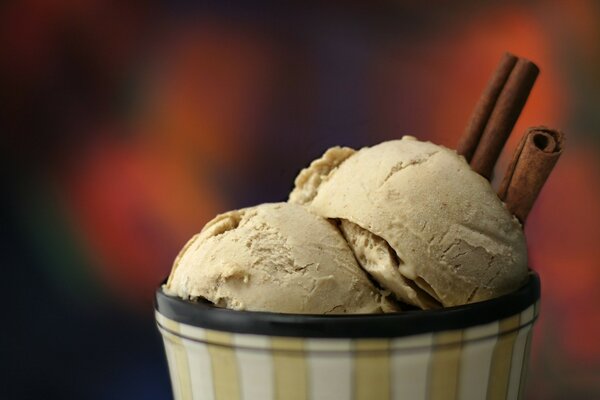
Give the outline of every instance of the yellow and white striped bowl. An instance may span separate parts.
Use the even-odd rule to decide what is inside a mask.
[[[417,311],[391,315],[347,316],[309,316],[231,311],[170,298],[157,290],[156,320],[164,342],[175,399],[237,400],[366,399],[523,399],[533,324],[538,315],[539,293],[539,279],[533,272],[526,286],[516,293],[485,302],[437,311]]]

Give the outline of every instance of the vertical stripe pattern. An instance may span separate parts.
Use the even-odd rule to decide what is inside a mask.
[[[212,371],[215,400],[236,400],[240,399],[240,395],[239,384],[240,380],[238,375],[237,364],[235,349],[232,345],[233,341],[231,334],[222,332],[208,331],[206,334],[206,340],[209,344],[208,349],[212,362]]]
[[[459,380],[459,369],[461,357],[463,331],[451,331],[439,333],[434,335],[434,351],[430,367],[429,394],[428,398],[432,400],[452,400],[457,399]]]
[[[307,373],[307,365],[304,353],[304,340],[297,338],[272,338],[274,374],[275,395],[277,400],[303,400],[308,399],[309,383]]]
[[[431,357],[433,353],[433,334],[424,334],[398,339],[392,341],[391,373],[392,377],[392,398],[395,400],[418,399],[425,399],[427,394],[428,374],[428,367],[431,361]]]
[[[516,332],[516,337],[513,348],[512,354],[511,365],[509,375],[509,382],[508,386],[507,399],[512,400],[518,400],[522,368],[526,351],[527,339],[532,326],[526,326]],[[520,316],[520,320],[528,320],[532,319],[534,310],[530,309],[531,310],[525,310]]]
[[[516,315],[512,317],[499,322],[500,332],[507,332],[499,338],[493,351],[491,364],[490,368],[487,399],[490,400],[496,400],[507,399],[511,363],[512,363],[513,350],[517,334],[516,330],[519,326],[520,320],[520,315]]]
[[[462,400],[476,400],[485,399],[487,394],[487,388],[493,351],[497,342],[497,334],[499,331],[499,324],[496,322],[473,329],[467,330],[463,337],[465,345],[461,356],[459,381],[460,393],[459,398]]]
[[[189,371],[188,357],[183,341],[179,335],[180,331],[180,324],[166,319],[163,321],[164,327],[170,331],[165,334],[163,331],[163,336],[166,349],[173,389],[174,397],[183,400],[193,400],[191,381],[191,377],[189,373],[180,374],[179,371]]]
[[[274,389],[272,383],[274,373],[273,368],[273,361],[271,353],[267,351],[257,351],[256,348],[266,348],[270,345],[268,337],[253,335],[235,335],[234,339],[234,343],[236,350],[237,361],[240,374],[240,378],[241,394],[243,399],[270,399],[274,398]]]
[[[354,347],[355,351],[354,362],[354,391],[356,400],[363,400],[378,399],[385,400],[390,399],[390,344],[388,340],[375,339],[377,340],[364,340],[356,341]]]
[[[187,353],[188,361],[189,375],[191,379],[191,387],[194,400],[202,399],[203,400],[215,400],[211,358],[206,344],[194,340],[182,339],[182,344],[188,349]],[[206,335],[203,329],[192,327],[185,325],[180,325],[180,333],[186,337],[194,337],[198,339],[205,339]]]
[[[306,346],[308,353],[308,365],[310,388],[309,398],[314,399],[353,399],[352,392],[353,367],[352,360],[352,343],[350,340],[328,339],[312,339],[307,341]]]
[[[201,399],[214,400],[309,400],[333,399],[338,400],[385,399],[459,399],[463,400],[484,399],[524,399],[533,321],[537,315],[539,305],[535,304],[519,314],[488,324],[457,330],[388,339],[336,339],[290,338],[220,332],[190,326],[173,321],[156,312],[156,318],[164,343],[175,400]]]
[[[520,375],[519,388],[519,392],[518,399],[525,399],[526,391],[526,381],[528,370],[531,347],[532,330],[530,329],[526,339],[525,352],[522,365]]]

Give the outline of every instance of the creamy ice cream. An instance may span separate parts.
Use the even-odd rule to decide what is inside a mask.
[[[390,141],[356,151],[350,148],[334,147],[299,173],[287,203],[266,204],[222,214],[211,221],[187,243],[175,261],[173,269],[164,289],[166,293],[188,299],[203,298],[219,306],[232,309],[313,314],[342,313],[372,313],[398,310],[397,303],[386,296],[391,292],[397,300],[425,309],[459,305],[490,299],[518,289],[527,277],[527,251],[522,227],[516,218],[509,213],[486,179],[474,172],[460,155],[444,147],[406,136],[400,140]]]
[[[492,188],[488,181],[473,171],[462,157],[447,148],[406,136],[399,140],[391,141],[357,151],[347,148],[334,147],[298,175],[289,202],[306,205],[313,214],[338,221],[340,228],[361,265],[382,287],[391,291],[402,301],[424,308],[459,305],[484,300],[505,294],[517,289],[527,277],[527,252],[523,231],[517,219],[509,213]]]
[[[313,314],[367,313],[398,311],[397,305],[386,298],[386,294],[374,285],[358,264],[351,250],[340,232],[332,222],[309,212],[302,206],[289,203],[274,203],[233,211],[217,216],[186,244],[176,259],[170,276],[163,289],[168,294],[188,299],[203,298],[219,306],[239,310]]]

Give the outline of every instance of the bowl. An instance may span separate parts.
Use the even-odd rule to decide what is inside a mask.
[[[155,306],[156,323],[163,339],[175,399],[263,400],[274,399],[371,399],[522,399],[524,395],[533,327],[538,315],[541,283],[537,274],[531,271],[525,284],[517,291],[494,299],[466,305],[435,310],[417,310],[391,314],[347,315],[307,315],[227,310],[204,302],[195,302],[166,295],[160,286],[156,291]]]

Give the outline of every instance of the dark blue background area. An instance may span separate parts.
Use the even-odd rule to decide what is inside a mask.
[[[57,292],[44,277],[44,272],[34,261],[32,251],[10,212],[13,205],[5,195],[2,204],[0,218],[0,240],[2,244],[5,307],[3,328],[0,332],[0,344],[2,375],[0,382],[0,397],[4,399],[89,399],[93,400],[126,399],[167,399],[171,397],[167,366],[162,346],[162,340],[156,328],[152,308],[144,314],[133,313],[110,299],[94,304],[78,304]]]

